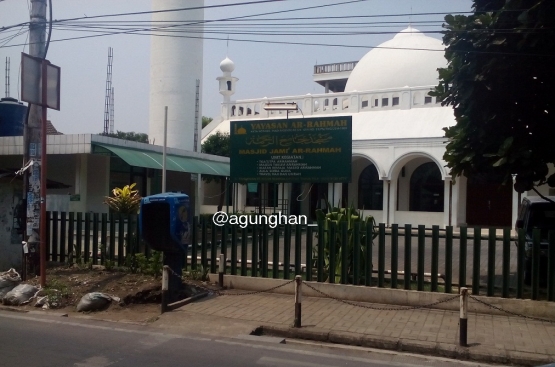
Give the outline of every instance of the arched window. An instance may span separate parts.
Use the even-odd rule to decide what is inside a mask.
[[[383,182],[379,180],[378,172],[376,168],[373,164],[369,164],[360,174],[358,182],[358,209],[375,210],[383,210]]]
[[[413,173],[410,180],[410,211],[441,212],[443,211],[444,201],[444,184],[438,167],[433,161],[420,165]]]
[[[230,91],[232,90],[232,86],[231,81],[227,81],[227,90]]]

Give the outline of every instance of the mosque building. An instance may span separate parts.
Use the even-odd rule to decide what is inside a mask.
[[[203,130],[203,139],[217,132],[229,132],[234,121],[257,120],[287,118],[285,111],[263,110],[266,103],[295,103],[300,107],[298,111],[287,111],[289,118],[337,116],[352,116],[352,175],[349,183],[322,183],[234,184],[230,195],[234,209],[240,211],[258,211],[262,203],[267,213],[279,211],[289,214],[303,214],[314,218],[314,210],[323,206],[327,201],[336,206],[352,205],[385,224],[439,225],[443,227],[450,225],[511,226],[516,217],[519,197],[510,184],[503,185],[496,177],[451,177],[443,157],[446,145],[443,128],[456,124],[452,106],[443,106],[429,93],[438,83],[438,68],[447,66],[442,42],[438,39],[427,36],[413,27],[409,27],[370,51],[359,61],[314,66],[314,81],[325,87],[325,93],[273,98],[262,98],[232,101],[230,97],[235,91],[238,79],[232,75],[235,66],[227,56],[220,65],[223,75],[218,78],[220,91],[224,98],[221,107],[221,115]],[[220,185],[204,185],[202,212],[214,212]]]

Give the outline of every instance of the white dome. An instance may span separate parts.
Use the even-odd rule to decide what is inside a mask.
[[[234,62],[227,57],[225,59],[221,61],[220,66],[221,71],[224,72],[228,72],[230,73],[235,69]]]
[[[345,87],[345,92],[361,91],[400,88],[407,86],[412,87],[434,85],[438,85],[438,75],[437,68],[446,67],[447,62],[444,56],[444,46],[440,40],[426,36],[415,28],[409,27],[396,35],[392,39],[381,44],[367,53],[358,63],[351,73]],[[424,50],[411,50],[413,49],[426,49]],[[429,50],[441,50],[439,51],[427,51]]]

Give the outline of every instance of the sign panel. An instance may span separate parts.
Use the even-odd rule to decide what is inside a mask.
[[[22,62],[21,83],[22,87],[21,100],[29,103],[46,107],[60,111],[60,67],[56,66],[45,60],[22,53]],[[42,68],[44,62],[46,65],[46,100],[44,105],[42,97],[42,81],[43,83]]]
[[[335,116],[331,117],[237,121],[231,121],[230,137],[231,147],[230,167],[231,171],[231,181],[244,183],[255,182],[350,182],[351,176],[352,142],[352,116]]]

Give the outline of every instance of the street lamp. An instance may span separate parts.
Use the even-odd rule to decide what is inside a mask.
[[[283,110],[287,111],[287,119],[289,111],[294,111],[298,110],[298,106],[295,102],[291,102],[289,103],[266,103],[263,107],[265,110],[270,111],[283,111]]]

